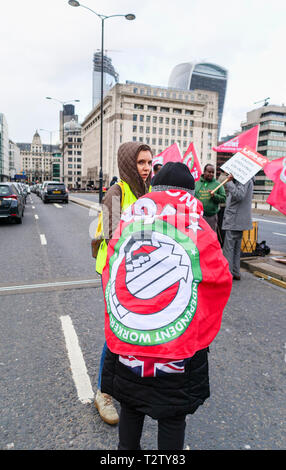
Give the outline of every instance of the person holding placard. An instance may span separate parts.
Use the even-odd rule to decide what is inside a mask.
[[[226,189],[228,194],[226,202],[226,207],[224,213],[222,228],[225,232],[225,236],[223,248],[223,253],[229,264],[229,268],[234,280],[240,280],[240,259],[241,243],[244,230],[252,230],[252,216],[251,212],[254,178],[251,179],[244,185],[233,178],[231,174],[228,177],[229,180],[226,184]]]

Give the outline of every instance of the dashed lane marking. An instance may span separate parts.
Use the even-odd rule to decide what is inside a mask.
[[[45,235],[44,234],[40,234],[40,238],[42,246],[43,245],[47,245],[47,241]]]
[[[273,234],[286,237],[286,234],[274,232],[272,232]]]

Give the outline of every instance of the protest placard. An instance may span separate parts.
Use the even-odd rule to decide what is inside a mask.
[[[262,170],[268,161],[268,159],[254,150],[247,146],[245,146],[242,150],[238,152],[234,155],[225,163],[220,167],[223,171],[229,174],[232,174],[234,178],[242,184],[246,184],[258,171]]]

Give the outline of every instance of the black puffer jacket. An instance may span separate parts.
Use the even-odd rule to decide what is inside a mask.
[[[101,391],[109,394],[121,403],[124,403],[142,413],[148,415],[154,419],[166,418],[172,416],[193,413],[210,395],[208,369],[208,348],[197,352],[191,359],[187,360],[184,373],[171,374],[161,377],[139,377],[118,361],[118,355],[114,354],[108,349],[105,358],[102,376]]]

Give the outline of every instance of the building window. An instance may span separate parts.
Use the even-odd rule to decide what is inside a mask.
[[[169,112],[170,110],[170,108],[166,107],[160,107],[160,111],[163,112]]]
[[[144,115],[140,115],[140,121],[143,122],[144,120]]]
[[[140,104],[134,104],[134,109],[144,109],[144,105]]]
[[[177,114],[181,114],[182,112],[182,110],[178,108],[173,108],[173,112]]]
[[[194,112],[193,110],[185,110],[185,114],[187,115],[191,115],[195,113]]]
[[[135,125],[133,125],[133,132],[136,132],[137,130],[137,126]]]
[[[137,121],[137,114],[133,114],[133,121]]]
[[[156,106],[148,105],[147,108],[148,110],[155,111],[157,110],[157,107]]]
[[[155,123],[157,122],[157,117],[155,116],[154,115],[152,120],[154,124]]]
[[[152,129],[152,133],[155,134],[156,134],[157,131],[156,127],[153,127]]]

